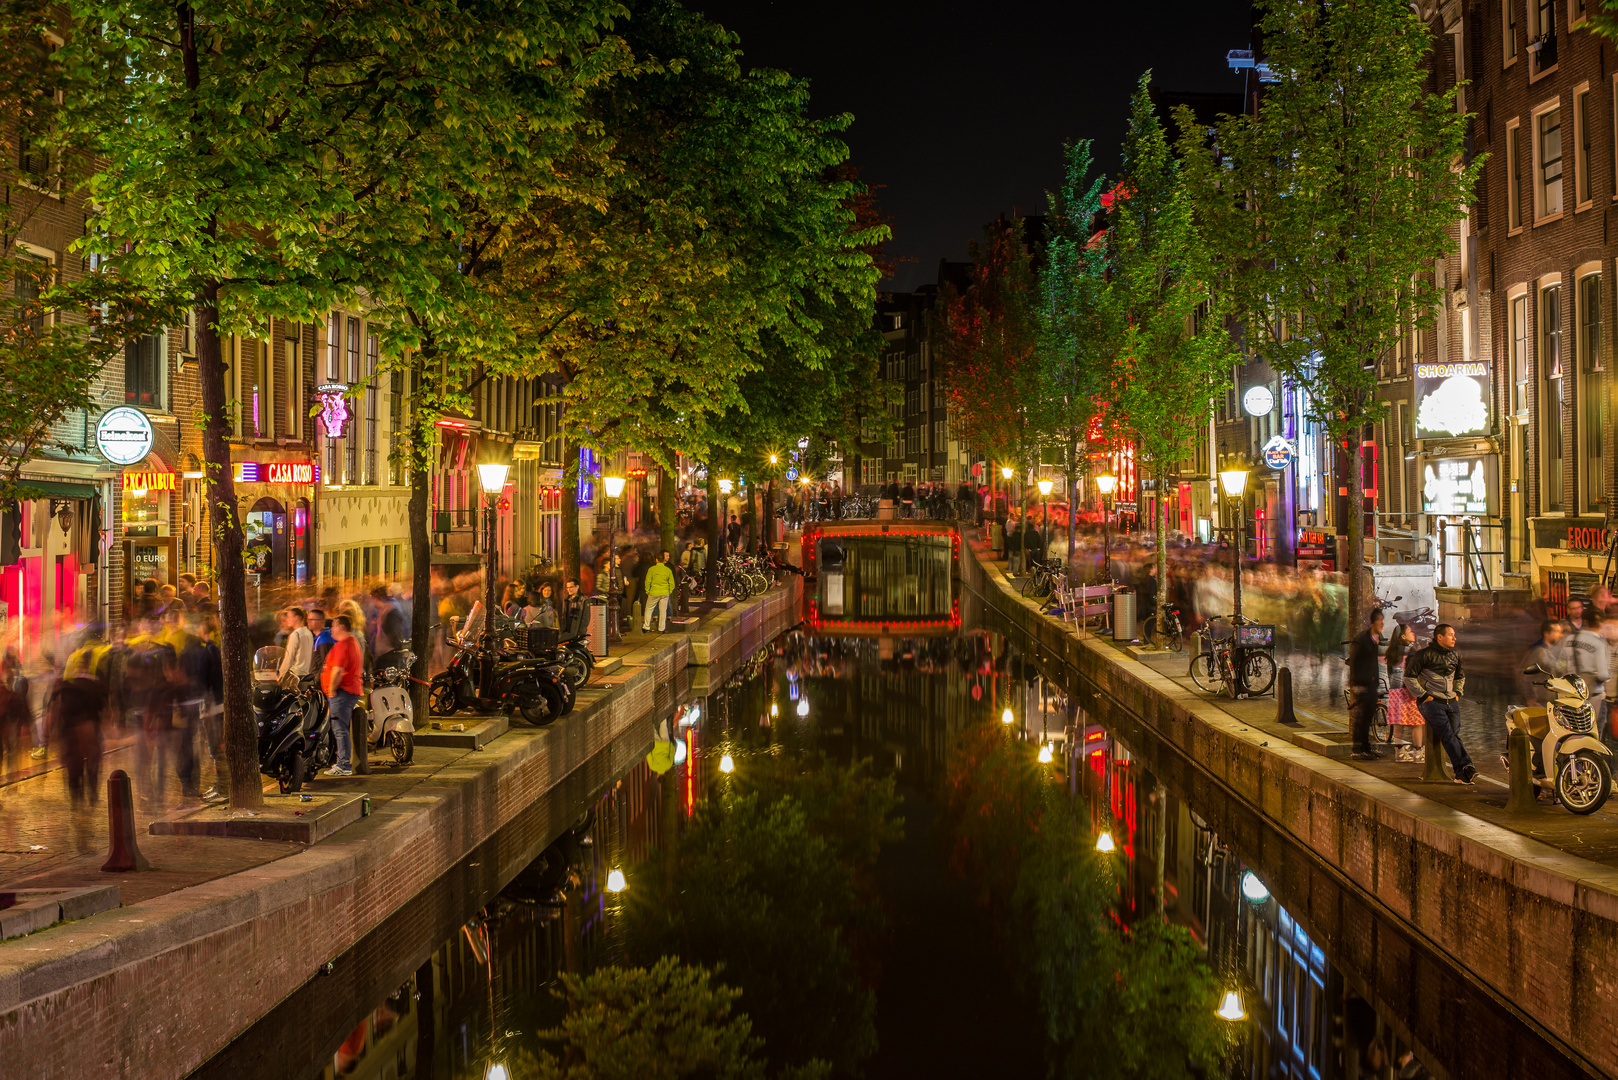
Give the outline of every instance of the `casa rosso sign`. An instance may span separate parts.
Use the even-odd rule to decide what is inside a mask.
[[[264,464],[266,482],[274,484],[314,484],[314,467],[312,461],[290,462],[277,461]]]

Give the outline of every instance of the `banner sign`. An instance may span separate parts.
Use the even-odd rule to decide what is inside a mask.
[[[1445,515],[1478,515],[1495,516],[1499,514],[1499,455],[1490,454],[1429,459],[1423,464],[1421,497],[1422,513]]]
[[[1421,363],[1414,368],[1417,405],[1417,438],[1443,439],[1487,434],[1489,427],[1489,366],[1481,362],[1447,364]]]

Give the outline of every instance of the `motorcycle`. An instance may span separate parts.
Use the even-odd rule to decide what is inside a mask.
[[[326,695],[320,691],[318,675],[278,678],[284,651],[281,647],[271,646],[259,649],[253,659],[253,706],[258,738],[259,767],[262,774],[276,778],[282,794],[296,794],[310,777],[337,760],[335,735],[329,721]]]
[[[1533,744],[1533,780],[1536,787],[1552,792],[1556,800],[1571,813],[1585,815],[1598,811],[1607,800],[1612,789],[1611,751],[1595,734],[1595,718],[1585,677],[1576,674],[1554,675],[1539,664],[1524,671],[1524,675],[1548,675],[1545,685],[1557,695],[1548,706],[1530,705],[1511,709],[1506,716],[1508,733],[1519,730],[1526,732]],[[1509,756],[1501,756],[1509,772]]]
[[[372,751],[379,751],[384,747],[391,748],[396,764],[407,765],[412,762],[414,739],[413,708],[407,687],[409,672],[415,658],[406,648],[391,655],[393,662],[376,673],[374,686],[370,691],[367,708],[367,744]]]
[[[428,700],[431,715],[448,716],[463,708],[487,712],[503,710],[541,727],[572,711],[575,700],[574,689],[561,675],[562,665],[524,656],[512,649],[494,649],[493,680],[488,693],[481,692],[480,682],[487,652],[481,645],[482,603],[476,604],[463,629],[449,639],[456,649],[447,669],[432,678]]]

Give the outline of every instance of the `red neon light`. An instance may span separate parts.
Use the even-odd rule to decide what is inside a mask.
[[[268,483],[277,484],[314,484],[314,467],[312,462],[303,462],[270,462],[265,465]]]
[[[456,420],[442,419],[436,422],[436,426],[444,428],[457,429],[464,429],[468,426],[465,422]]]
[[[1095,731],[1086,733],[1085,740],[1087,742],[1099,741],[1105,738],[1105,731]]]
[[[685,765],[686,772],[685,779],[685,810],[688,817],[694,813],[695,793],[695,727],[687,729],[686,735],[687,747],[687,759]]]

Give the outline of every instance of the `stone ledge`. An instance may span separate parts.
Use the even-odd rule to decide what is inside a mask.
[[[430,726],[416,729],[414,741],[418,746],[442,747],[455,749],[476,750],[505,734],[510,728],[509,716],[501,715],[492,718],[480,719],[470,716],[459,718],[455,716],[431,719]],[[454,729],[457,724],[462,730]]]
[[[0,891],[0,940],[26,935],[47,929],[57,923],[79,919],[120,906],[120,893],[118,885],[110,885],[77,889],[21,889]]]
[[[308,801],[301,795],[266,795],[264,808],[249,815],[231,812],[226,804],[202,807],[150,822],[149,832],[153,835],[238,837],[315,844],[362,818],[365,795],[337,793],[329,794],[309,793]]]

